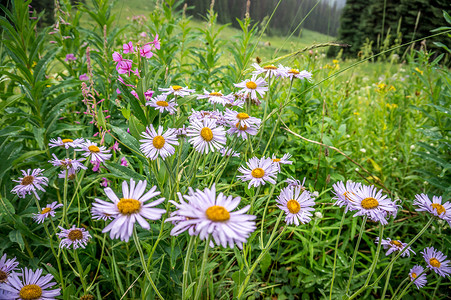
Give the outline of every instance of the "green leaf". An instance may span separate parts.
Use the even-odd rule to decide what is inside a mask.
[[[127,167],[111,162],[105,162],[105,165],[109,170],[112,174],[119,178],[123,179],[128,180],[132,178],[136,180],[146,180],[146,177],[138,173]]]
[[[23,238],[21,232],[17,230],[12,230],[9,234],[9,239],[13,242],[17,243],[23,252],[25,246]]]
[[[260,267],[262,271],[262,275],[263,277],[271,264],[272,260],[270,254],[267,252],[263,257],[260,262]]]

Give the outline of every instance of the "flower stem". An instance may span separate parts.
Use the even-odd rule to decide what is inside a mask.
[[[386,292],[389,284],[391,272],[392,270],[393,264],[392,264],[389,269],[387,275],[386,281],[384,287],[381,298],[381,300],[384,300],[385,298]],[[392,256],[392,260],[393,260],[395,256]],[[380,239],[379,241],[381,241]]]
[[[368,276],[365,282],[364,286],[367,286],[376,268],[380,253],[382,243],[382,239],[383,235],[384,227],[381,223],[380,225],[379,232],[379,241],[376,252],[376,255],[371,266],[371,268]]]
[[[189,242],[188,247],[185,258],[183,273],[182,290],[182,300],[185,300],[186,298],[186,289],[188,284],[187,279],[188,272],[191,255],[195,239],[195,236],[191,236]]]
[[[346,290],[346,293],[347,295],[350,288],[351,283],[355,265],[357,253],[358,253],[359,245],[364,231],[366,220],[367,222],[367,216],[365,215],[363,219],[359,234],[356,246],[353,254],[351,267],[349,279]]]
[[[210,246],[209,247],[210,240],[210,236],[209,236],[206,241],[205,247],[203,255],[202,263],[201,267],[199,280],[198,283],[197,288],[194,299],[196,300],[200,298],[203,282],[204,272],[205,274],[205,269],[208,258],[208,254]]]
[[[84,276],[83,275],[83,269],[80,262],[78,255],[78,253],[77,249],[74,249],[73,254],[78,271],[79,277],[82,284],[85,295],[88,292],[87,287]]]
[[[146,276],[155,292],[157,295],[161,300],[165,300],[164,299],[158,290],[151,277],[151,275],[147,267],[143,252],[139,239],[137,235],[136,228],[134,228],[133,231],[133,236],[135,244],[139,254],[142,266],[145,272]]]
[[[394,298],[397,294],[400,289],[404,284],[406,282],[409,280],[409,277],[406,277],[399,285],[397,289],[395,291],[392,298],[393,300]]]
[[[422,274],[426,273],[429,269],[430,268],[426,268],[426,270],[425,268],[421,274],[420,274],[413,280],[401,291],[400,296],[396,298],[396,300],[400,300],[410,287]],[[394,297],[391,299],[395,299]]]
[[[343,213],[342,216],[339,227],[338,236],[337,234],[337,239],[334,252],[334,258],[333,271],[330,290],[330,295],[329,299],[331,300],[332,298],[332,294],[335,276],[336,267],[337,255],[338,248],[340,236],[341,236],[341,232],[346,215],[347,214]]]

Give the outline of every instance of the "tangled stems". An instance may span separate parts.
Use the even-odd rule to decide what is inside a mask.
[[[196,300],[200,298],[203,282],[204,272],[205,274],[205,269],[208,258],[208,254],[210,246],[209,247],[210,241],[210,236],[209,236],[206,241],[205,247],[203,255],[202,263],[201,267],[199,280],[194,299]]]
[[[407,246],[396,255],[389,264],[382,272],[379,276],[371,285],[367,285],[367,284],[361,287],[361,288],[348,298],[348,300],[351,300],[355,298],[364,291],[367,287],[371,287],[376,285],[383,277],[388,271],[397,259],[406,251],[407,251],[410,246],[427,230],[432,223],[433,219],[432,217],[428,222],[416,236],[409,242]]]
[[[164,299],[158,290],[151,277],[151,275],[148,269],[145,261],[143,252],[138,236],[137,237],[136,226],[133,230],[133,238],[140,257],[141,263],[146,275],[146,276],[155,292],[157,295],[161,300],[165,300]]]
[[[359,246],[363,233],[365,226],[365,224],[367,220],[367,216],[365,215],[363,219],[357,242],[355,249],[353,254],[351,267],[350,274],[346,290],[346,294],[348,293],[351,283],[355,264]]]
[[[185,300],[186,298],[186,294],[185,294],[187,287],[187,277],[188,273],[189,265],[190,260],[195,238],[195,236],[190,236],[190,238],[184,264],[183,274],[182,289],[182,300]]]
[[[334,283],[336,266],[337,256],[337,252],[339,243],[340,235],[341,237],[341,232],[346,215],[347,214],[343,213],[340,223],[338,232],[337,239],[334,252],[334,257],[333,272],[332,277],[330,290],[330,294],[329,299],[331,300],[332,298],[332,292]]]
[[[396,298],[395,299],[396,294],[393,295],[393,299],[400,300],[410,287],[418,278],[429,270],[429,268],[425,268],[422,273],[417,276],[414,280],[411,280],[411,281],[401,292],[400,296]]]

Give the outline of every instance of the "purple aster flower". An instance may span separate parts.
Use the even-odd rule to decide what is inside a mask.
[[[41,176],[44,169],[37,169],[33,170],[29,169],[27,171],[21,170],[23,177],[19,177],[18,180],[14,180],[12,181],[20,183],[14,187],[11,192],[17,194],[19,198],[24,198],[28,194],[34,193],[34,194],[39,201],[40,199],[36,191],[38,190],[45,192],[45,190],[41,185],[48,186],[48,178]]]
[[[355,191],[361,187],[361,183],[356,183],[351,181],[347,181],[345,186],[345,184],[341,181],[339,181],[333,185],[334,192],[332,192],[336,195],[332,199],[336,200],[335,204],[333,205],[337,205],[341,207],[345,206],[345,212],[356,210],[356,209],[353,205],[352,201],[350,197],[350,194],[355,194]]]
[[[409,277],[411,281],[414,281],[415,286],[416,284],[417,289],[419,289],[425,286],[427,283],[426,273],[423,273],[424,269],[422,266],[416,265],[410,270],[409,275]]]
[[[426,194],[415,195],[416,200],[412,203],[420,207],[415,210],[418,211],[426,211],[435,216],[448,222],[451,227],[451,202],[442,203],[442,197],[432,196],[432,202]]]
[[[277,167],[279,173],[281,170],[281,164],[292,164],[293,162],[289,160],[292,156],[291,154],[287,153],[283,155],[282,158],[277,158],[275,154],[272,157],[273,164]]]
[[[403,250],[407,245],[407,243],[404,243],[398,240],[392,240],[389,238],[385,239],[382,239],[381,244],[384,248],[385,250],[389,249],[386,253],[386,257],[387,256],[396,251],[403,251]],[[408,247],[406,251],[403,252],[401,256],[403,257],[408,256],[410,256],[410,252],[415,253],[411,248],[412,247]],[[375,243],[378,244],[379,242],[379,237],[375,238]]]
[[[50,204],[49,204],[41,210],[41,212],[37,214],[33,214],[33,220],[39,224],[43,223],[45,219],[49,217],[49,216],[54,217],[55,215],[55,209],[56,209],[63,206],[62,204],[58,204],[58,202],[56,201]]]
[[[252,186],[257,187],[263,185],[267,182],[274,184],[277,182],[275,180],[277,176],[277,169],[274,165],[271,158],[267,158],[263,157],[259,160],[257,157],[253,157],[246,163],[248,168],[241,166],[237,170],[244,175],[239,175],[238,178],[243,181],[249,181],[248,189]]]
[[[53,275],[49,274],[42,276],[43,269],[37,269],[35,273],[30,269],[26,268],[20,273],[12,273],[9,280],[9,284],[2,286],[2,289],[12,294],[13,297],[10,299],[18,299],[22,300],[35,299],[49,300],[56,299],[56,297],[60,295],[60,289],[54,289],[50,290],[49,288],[57,284],[55,282],[51,282],[53,278]]]
[[[64,248],[64,247],[69,249],[71,248],[76,249],[80,247],[84,249],[87,244],[88,240],[92,238],[88,231],[85,230],[87,229],[81,228],[76,228],[74,224],[71,229],[64,229],[63,227],[59,226],[61,230],[61,232],[57,234],[58,236],[61,240],[60,244],[60,248]]]
[[[284,181],[289,184],[286,186],[288,187],[300,187],[302,191],[306,190],[305,186],[304,186],[306,178],[304,176],[302,183],[298,180],[293,178],[289,178]]]
[[[310,212],[316,210],[311,206],[315,205],[314,198],[312,198],[310,192],[301,189],[301,187],[285,187],[281,192],[276,201],[279,203],[278,207],[286,213],[285,222],[289,225],[294,223],[298,227],[300,223],[305,224],[312,220],[311,219],[312,213]]]
[[[442,253],[442,252],[437,250],[432,247],[427,247],[420,253],[422,253],[425,260],[429,268],[434,271],[439,275],[443,277],[449,276],[451,273],[450,260],[446,260],[447,256]]]
[[[176,134],[176,129],[169,128],[164,134],[162,125],[158,127],[158,131],[155,130],[152,124],[141,135],[144,139],[140,140],[140,149],[144,154],[145,156],[150,158],[152,160],[156,160],[159,156],[164,160],[165,158],[174,154],[175,153],[175,149],[173,145],[179,145]]]
[[[16,260],[16,257],[6,260],[7,257],[5,253],[0,259],[0,291],[3,283],[7,283],[10,276],[12,272],[14,272],[19,264]]]

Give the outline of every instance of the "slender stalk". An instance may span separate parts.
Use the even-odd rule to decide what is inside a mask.
[[[395,299],[393,298],[396,294],[397,296],[397,294],[400,289],[409,279],[409,277],[406,277],[398,286],[398,287],[395,291],[393,295],[392,299]]]
[[[347,214],[343,213],[342,216],[339,227],[338,236],[337,234],[337,239],[334,252],[334,257],[333,272],[332,277],[330,290],[330,294],[329,299],[331,300],[332,298],[332,294],[335,276],[336,266],[337,258],[337,254],[339,242],[341,234],[341,232],[346,215]]]
[[[68,170],[66,167],[65,176],[63,194],[63,213],[62,220],[66,222],[66,225],[70,225],[69,224],[67,216],[67,212],[68,208],[67,203],[67,198],[68,180]]]
[[[386,292],[389,284],[391,272],[392,270],[393,264],[392,264],[389,269],[387,275],[386,281],[384,287],[381,298],[381,300],[384,300],[385,298]],[[395,256],[393,254],[392,259],[393,260]]]
[[[365,215],[363,219],[361,227],[358,238],[355,249],[353,254],[351,267],[349,279],[346,290],[346,293],[347,295],[350,288],[351,283],[355,265],[357,253],[358,253],[359,245],[364,231],[366,220],[367,222],[367,216]]]
[[[210,246],[209,247],[210,240],[210,236],[209,236],[206,241],[205,247],[203,255],[202,263],[201,267],[199,280],[198,283],[197,288],[194,299],[196,300],[200,298],[203,283],[203,279],[205,271],[206,264],[207,262],[208,254]]]
[[[155,292],[160,299],[163,300],[165,300],[164,299],[158,290],[156,286],[151,277],[151,275],[147,267],[143,252],[138,236],[137,237],[136,226],[133,230],[133,236],[135,244],[139,254],[142,266],[145,272],[146,276]]]
[[[258,196],[258,195],[260,191],[261,185],[257,187],[257,190],[256,190],[254,195],[251,201],[250,206],[249,214],[252,214],[254,210],[253,208],[254,204],[255,201]]]
[[[61,285],[63,289],[63,291],[65,287],[63,274],[62,272],[61,261],[60,263],[59,257],[55,251],[53,244],[53,240],[52,236],[49,231],[46,223],[44,223],[44,228],[49,239],[50,246],[53,256],[54,256],[58,266],[58,270],[59,272]],[[55,233],[56,235],[56,230]],[[53,225],[53,222],[52,223]]]
[[[380,225],[379,232],[379,241],[376,252],[376,255],[371,266],[371,268],[368,276],[366,280],[364,285],[367,286],[369,283],[377,265],[377,264],[379,257],[382,243],[382,239],[383,235],[384,227],[381,223]]]
[[[191,236],[189,242],[188,247],[185,258],[183,273],[182,290],[182,300],[185,300],[186,298],[186,289],[188,284],[187,279],[188,272],[191,255],[195,239],[195,236]]]
[[[429,269],[430,268],[426,268],[426,270],[425,268],[421,274],[420,274],[405,287],[401,292],[399,296],[398,298],[397,296],[396,300],[398,300],[402,299],[402,298],[407,291],[410,287],[422,274],[426,273]],[[395,294],[392,299],[395,299],[395,298],[394,298]]]
[[[85,277],[83,275],[83,269],[80,262],[78,255],[78,253],[77,249],[74,249],[73,254],[77,268],[80,280],[82,284],[85,295],[88,291],[87,286],[85,281]]]
[[[91,290],[92,287],[96,280],[98,273],[99,273],[101,264],[105,250],[106,236],[106,232],[103,236],[103,241],[102,245],[101,254],[98,264],[96,272],[91,283],[88,287],[88,291]]]
[[[265,221],[265,218],[269,203],[271,199],[273,193],[276,187],[275,183],[272,187],[272,188],[269,195],[268,194],[268,198],[266,201],[265,210],[264,208],[261,224],[261,234],[260,236],[261,246],[263,249],[263,242],[264,244],[263,238],[264,234],[263,233],[263,229]]]

